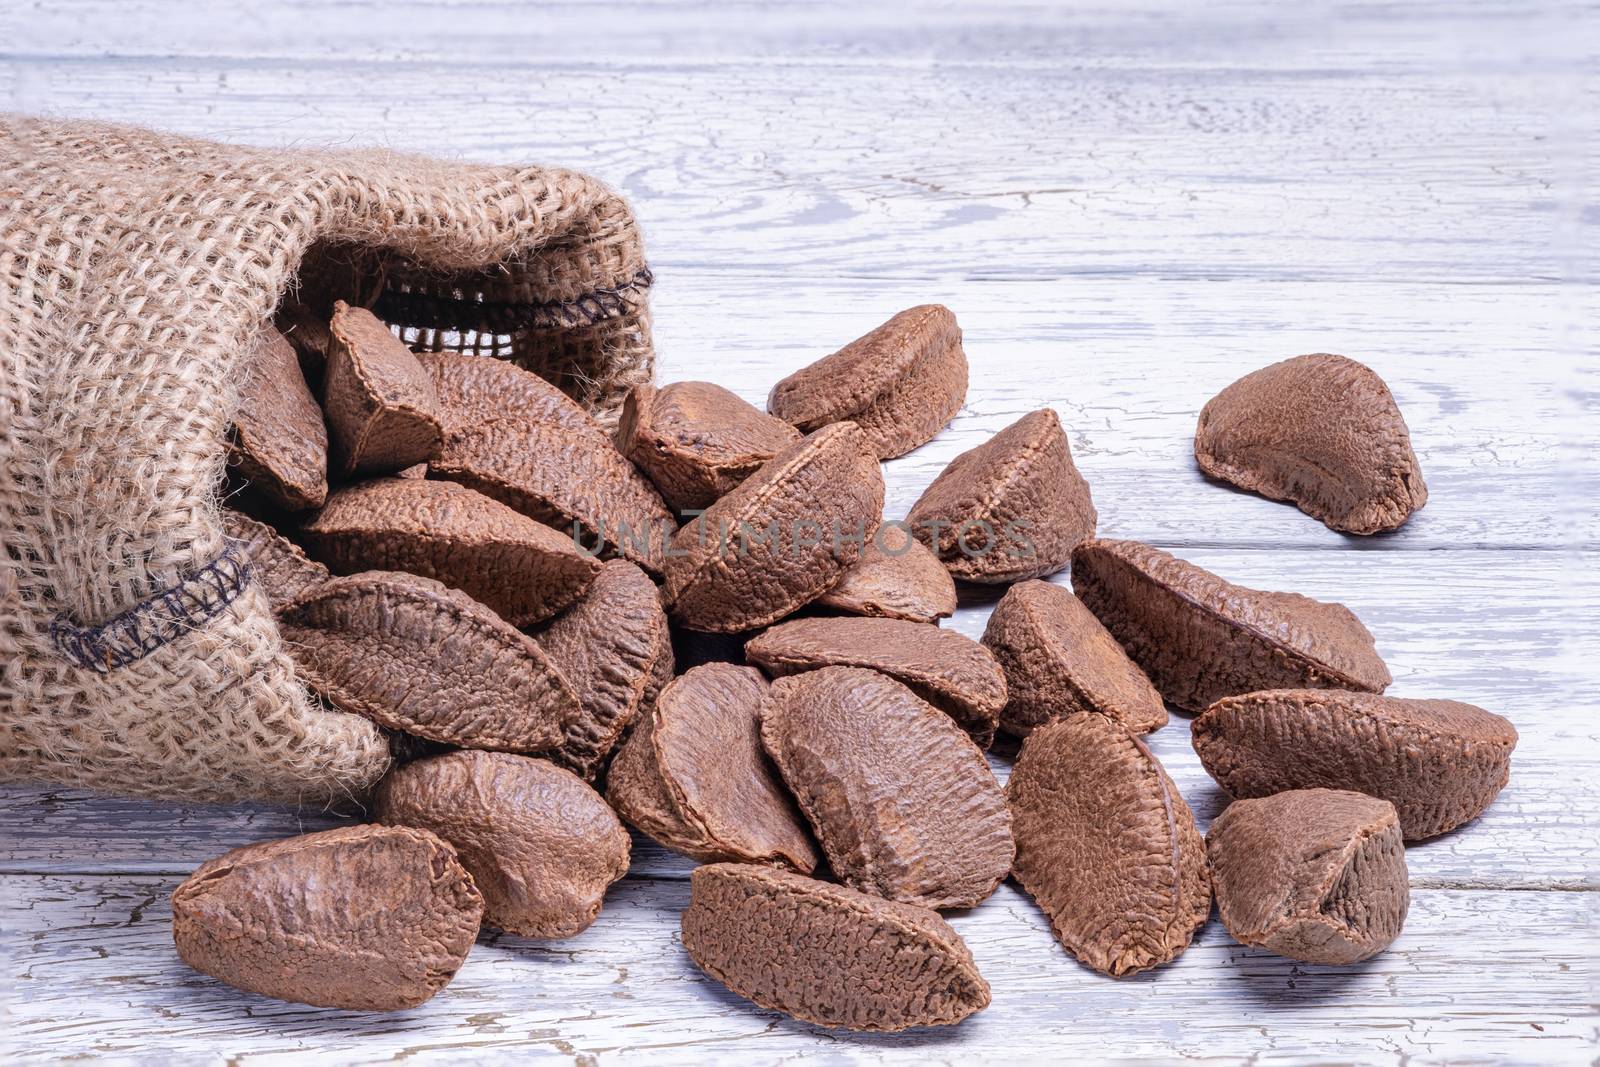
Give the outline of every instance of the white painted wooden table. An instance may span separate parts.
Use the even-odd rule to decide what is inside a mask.
[[[1010,886],[954,922],[994,987],[993,1007],[951,1031],[872,1037],[837,1035],[754,1009],[698,975],[674,935],[690,864],[645,843],[592,930],[565,944],[486,938],[450,988],[421,1009],[395,1017],[361,1017],[249,998],[185,969],[171,950],[167,894],[197,862],[237,844],[330,824],[281,812],[164,807],[43,789],[0,790],[0,1060],[82,1058],[293,1063],[312,1053],[358,1061],[543,1057],[590,1062],[969,1062],[978,1058],[1577,1063],[1596,1057],[1595,925],[1600,875],[1596,469],[1594,98],[1580,66],[1593,55],[1596,15],[1573,7],[1472,2],[1282,7],[1150,3],[883,10],[859,3],[518,4],[503,0],[345,0],[241,5],[120,0],[10,0],[0,12],[0,104],[15,109],[139,121],[243,142],[371,143],[486,160],[560,163],[594,170],[632,197],[650,239],[661,378],[711,378],[760,403],[773,381],[916,301],[944,301],[960,315],[974,376],[967,407],[939,440],[888,467],[890,514],[901,514],[948,459],[1037,405],[1060,411],[1109,536],[1145,538],[1244,583],[1345,601],[1368,623],[1396,676],[1395,695],[1460,697],[1508,715],[1522,733],[1509,788],[1476,824],[1410,851],[1413,911],[1394,949],[1361,967],[1309,967],[1236,945],[1214,921],[1174,966],[1118,983],[1082,969],[1053,942],[1037,909]],[[1189,442],[1202,402],[1243,371],[1318,349],[1360,357],[1387,378],[1406,413],[1433,497],[1396,536],[1347,540],[1288,508],[1202,481]],[[1223,803],[1192,753],[1181,716],[1152,742],[1204,823]],[[978,593],[952,624],[976,636],[992,602]]]

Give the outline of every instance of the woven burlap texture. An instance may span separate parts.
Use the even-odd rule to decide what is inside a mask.
[[[323,807],[359,799],[389,764],[388,744],[371,722],[319,705],[298,682],[260,587],[244,579],[231,591],[218,500],[242,359],[313,245],[375,248],[414,275],[441,277],[458,310],[476,298],[451,287],[451,278],[490,277],[539,306],[507,350],[606,416],[631,384],[650,376],[646,263],[628,205],[595,179],[564,170],[463,165],[381,152],[274,151],[219,145],[135,128],[0,115],[0,679],[0,780],[42,780],[123,793],[218,803],[249,799]],[[154,602],[174,637],[116,667],[78,666],[52,640],[52,628],[94,627]]]

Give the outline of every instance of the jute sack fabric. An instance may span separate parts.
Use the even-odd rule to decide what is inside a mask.
[[[649,277],[634,219],[624,201],[589,176],[553,169],[470,166],[380,152],[281,152],[213,144],[134,128],[0,115],[0,762],[0,780],[43,780],[123,793],[217,802],[256,799],[324,808],[360,798],[389,765],[389,744],[370,721],[329,708],[307,694],[285,653],[265,596],[222,533],[218,503],[243,356],[308,259],[363,266],[373,307],[415,345],[468,349],[512,358],[551,379],[605,418],[652,367],[646,299]]]

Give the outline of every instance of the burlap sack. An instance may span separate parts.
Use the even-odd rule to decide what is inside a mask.
[[[217,505],[242,354],[296,278],[303,260],[359,265],[377,311],[416,344],[467,348],[512,358],[548,377],[599,413],[610,413],[628,387],[651,374],[646,267],[633,217],[621,198],[585,175],[559,170],[458,165],[382,152],[268,151],[212,144],[131,128],[0,116],[0,682],[0,780],[45,780],[127,793],[207,801],[262,799],[321,807],[360,797],[388,765],[388,743],[370,722],[317,704],[297,681],[262,593],[223,537]]]

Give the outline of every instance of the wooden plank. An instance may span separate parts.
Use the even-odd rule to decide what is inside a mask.
[[[0,1052],[42,1058],[65,1054],[114,1059],[147,1054],[155,1047],[250,1064],[287,1064],[312,1053],[344,1062],[453,1061],[469,1056],[541,1055],[585,1062],[704,1063],[709,1055],[762,1063],[801,1054],[854,1063],[964,1062],[1036,1055],[1045,1047],[1059,1059],[1153,1056],[1217,1063],[1295,1058],[1373,1063],[1587,1062],[1593,1053],[1592,893],[1416,891],[1405,931],[1390,951],[1361,966],[1307,966],[1239,946],[1213,921],[1176,965],[1118,982],[1082,969],[1052,941],[1042,914],[1009,883],[977,909],[951,916],[993,988],[993,1005],[956,1028],[894,1036],[836,1034],[754,1008],[701,975],[683,953],[674,925],[689,890],[683,881],[632,880],[614,888],[594,928],[560,944],[491,937],[478,946],[452,985],[424,1007],[394,1016],[364,1016],[284,1004],[240,993],[186,968],[171,949],[168,901],[173,877],[8,877],[0,881],[0,921],[15,952],[8,976],[16,982]]]
[[[1585,425],[1600,425],[1600,389],[1586,392],[1558,337],[1569,296],[1558,286],[1489,286],[1472,298],[1441,300],[1434,286],[1413,283],[1240,281],[1225,283],[1149,278],[1075,278],[1069,289],[1044,281],[981,282],[968,279],[787,280],[777,300],[767,280],[664,267],[653,299],[661,380],[703,378],[721,382],[760,406],[775,381],[875,326],[895,310],[921,302],[945,302],[959,314],[971,369],[970,398],[955,422],[928,445],[888,465],[887,515],[901,517],[947,462],[1034,407],[1054,405],[1069,431],[1076,461],[1093,488],[1104,533],[1176,545],[1305,547],[1376,552],[1416,548],[1600,546],[1600,463],[1563,451],[1566,439],[1589,440]],[[1339,351],[1367,362],[1387,380],[1405,414],[1430,490],[1430,503],[1399,531],[1376,540],[1336,534],[1293,508],[1207,482],[1193,463],[1192,441],[1199,410],[1216,392],[1244,373],[1292,354]],[[1416,308],[1427,305],[1428,321],[1419,325]]]
[[[1480,704],[1510,717],[1521,733],[1510,786],[1482,819],[1462,830],[1411,850],[1412,873],[1428,885],[1600,888],[1593,858],[1600,853],[1600,781],[1572,770],[1579,755],[1600,750],[1600,709],[1592,684],[1592,660],[1576,640],[1600,630],[1600,608],[1588,590],[1567,576],[1600,565],[1600,558],[1539,552],[1351,553],[1188,549],[1183,555],[1237,581],[1265,588],[1288,588],[1346,603],[1368,624],[1395,676],[1395,695],[1452,697]],[[182,808],[39,789],[0,789],[0,872],[143,871],[179,874],[231,846],[333,825],[332,820],[254,809]],[[1188,719],[1178,716],[1149,740],[1204,823],[1225,803],[1187,743]],[[996,592],[970,588],[963,608],[949,624],[970,636],[981,636]],[[635,860],[642,875],[682,877],[689,865],[645,842]],[[1011,755],[1003,749],[991,761],[1003,778]]]
[[[1537,78],[1485,62],[1458,72],[1444,38],[1408,35],[1405,47],[1428,49],[1420,62],[1391,64],[1385,53],[1341,65],[1301,48],[1318,27],[1294,24],[1283,69],[1250,62],[1260,51],[1145,65],[1117,61],[1042,66],[709,64],[671,60],[630,68],[501,64],[492,59],[366,63],[219,57],[81,60],[53,55],[11,57],[11,105],[21,110],[105,117],[254,142],[378,144],[474,159],[540,161],[593,169],[641,206],[658,263],[734,267],[786,282],[792,275],[1053,278],[1135,273],[1157,277],[1430,280],[1446,285],[1590,281],[1577,142],[1554,119],[1577,101],[1575,70],[1552,61]]]

